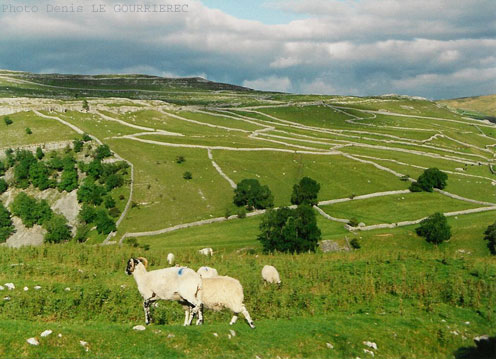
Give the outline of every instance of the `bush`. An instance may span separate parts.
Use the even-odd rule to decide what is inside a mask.
[[[354,249],[360,249],[361,247],[361,245],[358,239],[357,238],[353,238],[350,242],[351,247]]]
[[[488,227],[484,233],[485,234],[484,239],[488,241],[487,245],[492,255],[496,255],[496,223],[495,221],[492,225],[488,226]]]
[[[176,159],[176,163],[180,164],[185,162],[186,160],[184,156],[177,156]]]
[[[254,179],[244,179],[239,183],[234,191],[234,196],[233,201],[235,205],[239,207],[243,206],[256,208],[257,209],[261,209],[270,208],[274,206],[273,200],[273,196],[268,186],[261,186],[258,180]]]
[[[355,218],[351,218],[348,223],[349,226],[354,227],[358,227],[359,223],[359,221]]]
[[[136,237],[127,237],[124,241],[125,244],[131,247],[132,247],[136,248],[139,247],[139,243]]]
[[[183,174],[183,178],[187,180],[191,180],[192,178],[192,173],[188,171],[187,171]]]
[[[8,189],[8,185],[6,181],[2,178],[0,178],[0,194],[2,194]]]
[[[247,212],[246,208],[244,207],[242,207],[238,209],[237,214],[238,218],[242,219],[245,218],[246,218]]]
[[[105,144],[103,145],[98,146],[95,152],[95,158],[99,160],[103,160],[104,158],[111,157],[112,155],[112,153],[108,145]]]
[[[55,184],[49,179],[49,170],[43,162],[39,161],[31,165],[29,169],[29,177],[32,184],[39,189],[43,191]]]
[[[80,188],[78,189],[77,196],[78,201],[89,204],[100,205],[103,201],[103,197],[106,193],[105,188],[97,185],[93,182],[91,178],[86,178]]]
[[[9,116],[5,116],[3,119],[5,124],[8,126],[12,124],[13,122],[10,118]]]
[[[90,230],[90,226],[88,225],[83,225],[79,227],[78,227],[75,235],[74,240],[79,243],[81,243],[85,242],[88,238],[88,237]]]
[[[53,215],[52,211],[46,200],[37,201],[23,192],[20,192],[14,200],[11,206],[12,213],[20,218],[25,226],[29,228],[33,227],[34,224],[42,225],[51,219]]]
[[[61,215],[53,215],[51,219],[44,223],[43,227],[47,230],[47,232],[44,238],[44,243],[58,243],[70,240],[72,236],[71,237],[71,232],[70,228],[67,224],[67,221],[65,217]]]
[[[14,168],[14,181],[17,187],[23,188],[27,188],[29,185],[29,171],[31,166],[37,162],[36,158],[33,155],[30,151],[21,150],[21,151],[16,152],[16,159],[17,163]]]
[[[36,152],[36,157],[38,160],[42,160],[44,157],[45,156],[41,147],[37,147]]]
[[[79,213],[79,219],[87,224],[93,223],[96,217],[96,212],[95,208],[85,203],[82,207]]]
[[[109,209],[109,215],[113,218],[117,218],[119,217],[121,213],[119,209],[115,207]]]
[[[97,231],[98,233],[107,235],[117,229],[114,220],[107,215],[107,211],[103,210],[104,209],[100,209],[96,211],[95,225],[96,223]]]
[[[302,205],[295,209],[290,209],[285,207],[275,210],[269,210],[263,217],[259,227],[261,232],[257,238],[262,244],[264,253],[277,251],[282,252],[299,253],[309,251],[315,251],[321,236],[321,232],[317,225],[315,213],[310,205]]]
[[[0,161],[0,176],[3,176],[4,175],[6,171],[6,167],[4,163],[5,162]]]
[[[87,100],[85,99],[84,98],[82,105],[82,109],[87,112],[90,110],[89,104]]]
[[[109,195],[110,196],[106,196],[104,200],[104,204],[107,209],[114,208],[116,205],[116,203],[114,199]]]
[[[73,141],[73,146],[74,152],[78,153],[82,151],[84,143],[82,140],[79,140],[77,139]]]
[[[87,165],[86,170],[87,175],[94,178],[95,179],[99,179],[102,175],[104,170],[100,159],[95,159]]]
[[[317,196],[320,190],[320,184],[314,180],[308,177],[303,177],[298,184],[293,185],[293,190],[291,198],[291,203],[297,205],[303,204],[307,204],[312,206],[318,204]]]
[[[82,139],[84,142],[88,142],[92,140],[91,136],[89,134],[85,133],[82,135]]]
[[[63,172],[61,177],[61,181],[59,182],[58,187],[59,191],[63,191],[70,192],[78,188],[78,173],[74,166],[72,169],[68,168],[65,168]]]
[[[423,174],[420,175],[416,183],[412,183],[410,190],[413,192],[418,192],[420,187],[424,191],[428,192],[432,192],[434,187],[441,190],[445,188],[447,183],[447,178],[448,178],[447,174],[443,172],[436,168],[430,168],[425,170]]]
[[[32,133],[32,131],[29,127],[25,129],[25,131],[27,135],[31,135]]]
[[[107,177],[105,183],[106,189],[109,193],[112,189],[120,187],[124,184],[124,179],[121,175],[115,174],[111,174],[111,175]]]
[[[0,243],[2,243],[6,241],[11,235],[11,234],[15,232],[15,228],[11,219],[11,214],[6,207],[5,208],[2,202],[0,202]]]
[[[451,229],[447,222],[446,217],[441,213],[435,213],[427,218],[420,222],[420,227],[416,228],[416,233],[420,236],[425,237],[427,242],[437,245],[441,243],[450,239],[451,235]]]

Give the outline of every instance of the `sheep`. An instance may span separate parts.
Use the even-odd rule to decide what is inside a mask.
[[[200,291],[200,296],[203,307],[211,310],[218,311],[225,308],[230,309],[234,314],[229,324],[232,325],[237,321],[239,313],[242,313],[251,328],[254,329],[255,327],[254,323],[244,305],[244,297],[243,288],[240,282],[236,279],[226,276],[219,276],[211,278],[202,278],[202,287]],[[186,316],[185,321],[191,322],[195,314],[190,308],[189,312],[185,311]],[[198,319],[196,324],[202,324],[203,322],[202,310],[200,310]]]
[[[204,248],[200,250],[199,249],[198,253],[206,256],[212,256],[213,254],[213,249],[211,248]]]
[[[175,257],[173,253],[168,253],[167,257],[167,261],[169,265],[174,265],[175,261]]]
[[[272,283],[281,284],[281,282],[279,274],[277,270],[274,266],[266,265],[265,265],[262,270],[261,274],[264,281],[268,283]]]
[[[206,266],[203,266],[199,268],[197,272],[202,278],[208,278],[217,277],[218,275],[217,269]]]
[[[147,325],[151,323],[150,305],[159,300],[165,300],[178,301],[183,305],[189,307],[192,315],[198,313],[199,320],[202,320],[201,303],[199,292],[202,286],[202,282],[201,278],[194,270],[184,267],[174,267],[161,269],[148,272],[146,269],[148,262],[145,258],[140,257],[138,258],[130,258],[127,263],[126,274],[133,275],[138,287],[138,289],[143,298],[143,306],[145,314],[145,321]],[[184,325],[191,325],[192,316],[189,321],[185,320]]]

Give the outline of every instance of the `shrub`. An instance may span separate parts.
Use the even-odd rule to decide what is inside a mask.
[[[87,112],[90,110],[89,104],[87,100],[85,99],[84,98],[82,105],[82,109]]]
[[[101,160],[105,158],[113,156],[112,155],[112,153],[108,145],[105,144],[103,145],[98,146],[95,152],[95,158]]]
[[[354,218],[351,218],[348,223],[349,226],[354,227],[358,227],[359,223],[358,219]]]
[[[74,152],[78,153],[82,151],[84,143],[82,140],[79,140],[77,139],[73,141],[73,146]]]
[[[83,225],[79,227],[78,226],[76,233],[74,237],[74,240],[79,243],[83,243],[84,242],[88,239],[88,235],[90,231],[90,226],[88,225]]]
[[[4,175],[6,170],[6,166],[5,166],[4,162],[0,161],[0,176],[3,176]]]
[[[275,210],[269,210],[263,217],[259,227],[261,232],[257,239],[261,241],[264,253],[277,251],[284,252],[299,253],[309,251],[315,251],[321,236],[321,232],[317,225],[315,213],[310,205],[302,205],[295,209],[290,209],[285,207]]]
[[[484,239],[488,241],[487,245],[492,255],[496,255],[496,222],[492,223],[494,224],[488,226],[484,233],[485,234]]]
[[[186,171],[185,173],[184,171],[183,178],[187,180],[191,180],[192,178],[192,173],[188,171]]]
[[[303,177],[298,184],[293,185],[293,190],[291,198],[291,203],[298,205],[303,204],[307,204],[312,206],[318,204],[317,196],[320,190],[320,184],[314,180],[308,177]]]
[[[273,196],[268,186],[261,186],[258,180],[254,179],[244,179],[239,183],[234,191],[234,196],[233,201],[236,206],[241,207],[241,206],[252,207],[259,209],[269,208],[273,207]]]
[[[354,249],[360,249],[361,247],[361,245],[358,239],[357,238],[353,238],[350,242],[351,247]]]
[[[237,214],[238,218],[242,219],[245,218],[246,218],[247,212],[246,208],[244,207],[242,207],[238,209]]]
[[[9,168],[13,167],[16,161],[14,155],[13,156],[14,151],[10,148],[6,150],[5,149],[6,161],[6,167]]]
[[[9,116],[5,116],[3,119],[5,124],[8,126],[12,124],[13,122],[10,118]]]
[[[87,203],[89,204],[100,205],[103,201],[103,197],[106,193],[105,188],[97,185],[93,182],[91,178],[86,178],[83,183],[78,190],[77,194],[77,198],[79,202]]]
[[[84,142],[88,142],[92,140],[91,136],[89,134],[85,133],[82,135],[82,139]]]
[[[416,228],[416,233],[420,236],[425,237],[426,241],[433,244],[437,245],[441,243],[450,239],[451,235],[451,229],[447,222],[446,217],[441,213],[435,213],[427,218],[420,222],[420,227]]]
[[[70,240],[72,236],[71,237],[71,232],[70,228],[67,224],[67,221],[64,216],[60,215],[53,215],[51,219],[44,223],[43,227],[47,230],[47,232],[44,238],[44,242],[49,243],[58,243]]]
[[[8,185],[6,181],[2,178],[0,178],[0,194],[2,194],[8,189]]]
[[[403,175],[400,179],[400,180],[405,182],[409,181],[410,176],[408,175]]]
[[[418,182],[414,182],[410,185],[409,190],[412,192],[422,192],[423,190],[419,183]]]
[[[117,174],[111,174],[111,175],[107,177],[105,182],[106,190],[110,192],[111,190],[115,188],[120,187],[124,184],[124,179],[121,175]]]
[[[448,178],[447,174],[443,172],[436,168],[430,168],[425,170],[423,174],[420,175],[416,183],[418,184],[413,183],[410,189],[413,192],[418,191],[419,187],[424,191],[428,192],[432,192],[434,187],[441,190],[445,188],[447,183],[447,178]]]
[[[31,135],[32,133],[32,131],[29,127],[25,129],[25,131],[27,135]]]
[[[78,175],[77,171],[74,166],[73,168],[65,168],[63,172],[61,177],[61,181],[59,182],[58,187],[59,191],[63,191],[70,192],[78,188]]]
[[[79,213],[79,219],[87,224],[93,223],[96,217],[96,212],[95,208],[85,203],[82,207]]]
[[[87,175],[93,177],[94,179],[98,179],[102,176],[103,172],[103,166],[100,159],[95,159],[87,165],[86,170]]]
[[[33,186],[38,187],[41,191],[45,190],[53,185],[53,182],[49,178],[49,171],[46,165],[43,162],[39,161],[32,164],[29,169],[29,177]]]
[[[64,168],[64,161],[57,155],[59,154],[54,154],[52,158],[48,161],[48,166],[53,169],[58,171],[62,171]]]
[[[184,156],[177,156],[176,159],[176,163],[180,164],[185,162],[186,160]]]
[[[31,166],[37,162],[36,158],[33,155],[30,151],[23,150],[16,152],[16,159],[17,163],[14,168],[14,181],[16,185],[21,188],[27,188],[29,185],[29,171]]]
[[[136,237],[127,237],[124,241],[125,244],[131,247],[132,247],[136,248],[139,247],[139,243]]]
[[[9,238],[11,234],[15,232],[15,228],[11,219],[11,214],[5,206],[0,201],[0,243],[4,242]]]
[[[115,207],[109,209],[109,215],[113,218],[117,218],[119,217],[121,213],[119,209]]]
[[[103,210],[104,209],[100,209],[96,211],[95,225],[96,223],[97,231],[98,233],[107,235],[117,229],[114,220],[107,215],[107,211]]]

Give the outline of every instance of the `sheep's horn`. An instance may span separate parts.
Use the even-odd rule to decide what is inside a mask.
[[[146,268],[148,265],[148,260],[146,258],[142,257],[138,257],[137,259],[141,261],[144,265]]]

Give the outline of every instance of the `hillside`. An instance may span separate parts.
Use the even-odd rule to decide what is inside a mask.
[[[489,95],[485,96],[470,97],[446,100],[438,101],[440,103],[446,105],[463,113],[476,117],[489,120],[496,123],[496,95]]]
[[[4,300],[0,302],[0,356],[39,357],[89,357],[254,358],[339,358],[372,357],[371,350],[376,358],[468,358],[476,351],[472,338],[482,334],[495,335],[496,262],[483,239],[485,229],[495,221],[496,203],[495,183],[496,125],[449,109],[444,104],[403,96],[356,97],[298,95],[260,92],[193,79],[171,80],[147,76],[67,76],[1,72],[0,77],[0,117],[9,116],[11,125],[0,119],[0,149],[35,149],[39,146],[75,153],[73,140],[87,133],[92,139],[76,157],[80,182],[91,173],[87,165],[95,160],[96,147],[107,144],[117,160],[127,163],[124,185],[110,195],[120,197],[117,230],[109,236],[98,234],[93,227],[82,244],[72,242],[17,249],[0,246],[0,284],[13,282],[17,289],[2,292]],[[140,298],[134,280],[123,273],[130,256],[147,256],[152,270],[168,266],[166,256],[173,251],[178,264],[195,268],[206,264],[239,279],[245,288],[246,304],[258,328],[252,331],[241,318],[233,328],[228,326],[230,314],[207,312],[204,326],[181,328],[183,313],[179,305],[164,302],[154,309],[156,322],[141,333],[131,329],[144,322]],[[257,237],[263,211],[252,211],[243,219],[233,201],[233,190],[242,179],[255,178],[272,190],[275,207],[289,206],[293,186],[305,175],[320,183],[318,205],[314,207],[323,240],[331,240],[343,250],[329,253],[263,254]],[[436,247],[414,233],[418,222],[437,211],[446,214],[453,237]],[[445,190],[410,193],[409,185],[431,166],[449,175]],[[279,269],[283,282],[280,288],[264,285],[259,274],[264,264],[273,264]],[[197,249],[213,247],[214,257],[198,256]],[[352,250],[347,243],[355,238],[362,248]],[[32,346],[25,341],[36,336],[42,345]],[[46,339],[39,336],[46,328],[55,332]],[[378,350],[365,346],[365,341],[376,342]],[[235,329],[237,337],[228,337],[229,329]],[[94,184],[106,186],[105,178]],[[87,350],[78,341],[88,341]],[[361,226],[349,227],[350,220]]]

